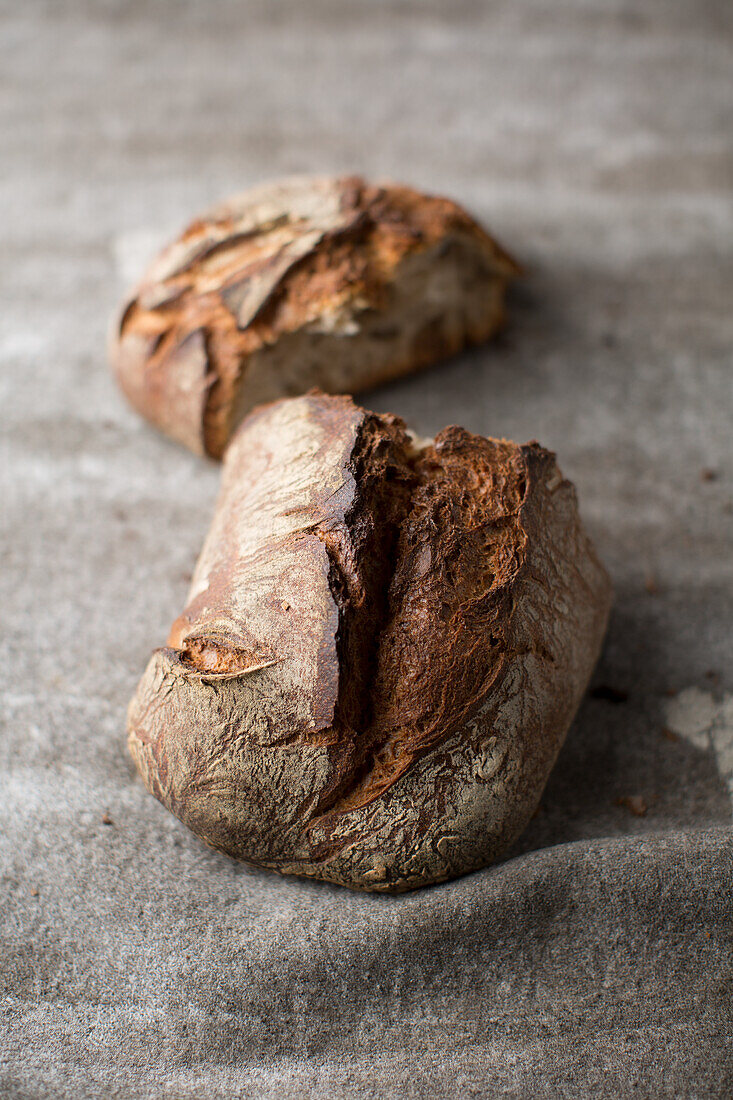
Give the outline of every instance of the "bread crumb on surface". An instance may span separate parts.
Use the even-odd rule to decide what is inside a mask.
[[[616,804],[625,808],[635,816],[645,816],[648,810],[648,805],[644,798],[640,795],[631,795],[620,797],[616,800]]]
[[[650,595],[658,595],[660,590],[655,576],[652,572],[646,575],[644,585],[646,592]]]
[[[601,684],[591,689],[590,694],[591,698],[602,700],[613,703],[623,703],[627,701],[629,697],[628,691],[606,684]]]

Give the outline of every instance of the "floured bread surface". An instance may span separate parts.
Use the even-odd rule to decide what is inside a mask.
[[[597,658],[610,608],[610,582],[580,524],[574,490],[558,471],[554,456],[537,445],[485,439],[453,426],[418,446],[397,417],[370,414],[346,398],[312,394],[259,408],[244,421],[227,452],[216,513],[194,574],[187,606],[173,625],[166,647],[154,653],[129,709],[129,746],[148,788],[206,842],[230,855],[269,868],[371,890],[399,892],[480,868],[503,853],[532,815]]]
[[[134,407],[156,426],[191,449],[220,457],[236,425],[255,405],[318,388],[327,392],[357,392],[417,369],[491,336],[502,323],[504,289],[517,270],[513,261],[465,211],[448,199],[424,195],[403,186],[369,184],[355,176],[330,179],[298,178],[254,189],[234,198],[200,218],[153,263],[132,295],[126,300],[111,334],[110,354],[120,385]]]

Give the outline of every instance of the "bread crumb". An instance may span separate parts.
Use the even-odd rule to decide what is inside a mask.
[[[102,824],[109,826],[113,825],[114,823],[110,816],[105,813],[101,819]]]
[[[718,476],[718,471],[712,468],[703,468],[700,472],[700,479],[704,482],[711,482],[717,480]]]
[[[639,795],[622,796],[616,800],[616,804],[624,807],[630,811],[634,816],[645,816],[648,810],[648,806],[644,798]]]
[[[659,587],[656,578],[653,573],[648,573],[645,579],[644,586],[647,593],[651,595],[659,595]]]
[[[667,727],[663,727],[661,731],[661,735],[666,739],[672,742],[677,742],[679,739],[678,735],[673,731]]]
[[[628,692],[608,684],[599,684],[590,691],[590,696],[595,699],[598,699],[613,703],[622,703],[627,701],[629,697]]]
[[[30,896],[35,897],[39,896],[39,889],[36,887],[32,887],[30,890]]]

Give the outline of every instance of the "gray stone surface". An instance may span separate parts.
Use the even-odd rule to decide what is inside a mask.
[[[733,784],[733,397],[732,10],[726,0],[361,2],[39,2],[0,3],[1,248],[2,729],[0,736],[0,1095],[10,1098],[93,1097],[721,1097],[733,1094],[733,860],[730,849]],[[374,395],[372,406],[402,413],[424,434],[451,423],[554,447],[579,488],[583,514],[613,575],[618,598],[596,683],[629,693],[625,702],[588,697],[571,732],[537,816],[507,862],[457,882],[398,899],[366,897],[259,873],[209,852],[145,792],[124,752],[124,708],[147,657],[179,610],[212,508],[218,471],[158,437],[123,406],[104,365],[105,324],[120,292],[152,250],[200,208],[242,186],[288,172],[356,171],[399,178],[465,201],[528,266],[511,300],[511,325],[498,343]],[[643,797],[648,811],[636,817],[620,799]]]

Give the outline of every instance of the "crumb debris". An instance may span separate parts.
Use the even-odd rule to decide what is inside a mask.
[[[640,795],[630,795],[616,798],[616,805],[626,808],[629,812],[638,817],[645,816],[648,810],[648,805],[644,798]]]
[[[672,742],[676,742],[679,741],[679,737],[674,731],[667,727],[663,727],[661,731],[661,735],[666,739]]]
[[[660,590],[655,575],[652,573],[648,573],[645,578],[644,585],[646,592],[650,595],[658,595]]]
[[[281,600],[281,607],[283,611],[289,611],[291,606],[289,602],[285,600]]]
[[[590,690],[590,696],[595,699],[603,700],[615,704],[627,702],[630,694],[626,691],[608,684],[600,684]]]
[[[39,896],[39,889],[36,887],[32,887],[30,890],[30,896],[35,897]]]
[[[717,469],[707,467],[700,470],[700,477],[701,481],[706,482],[716,481],[719,475]]]
[[[106,813],[101,818],[102,824],[108,826],[112,826],[114,823],[111,817]]]

